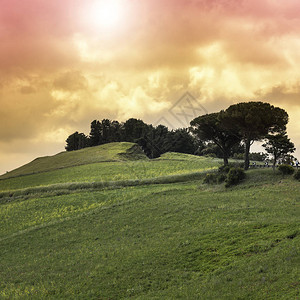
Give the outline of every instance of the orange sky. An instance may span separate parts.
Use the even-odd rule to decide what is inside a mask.
[[[66,136],[77,130],[88,134],[90,122],[94,119],[112,118],[123,121],[130,117],[140,118],[149,123],[169,114],[169,110],[182,94],[187,91],[194,95],[209,113],[227,108],[230,104],[250,100],[259,100],[268,102],[286,109],[290,116],[289,135],[300,150],[300,0],[101,0],[0,0],[0,174],[40,156],[54,154],[64,150]]]

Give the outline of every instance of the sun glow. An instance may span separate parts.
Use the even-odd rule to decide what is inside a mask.
[[[88,17],[91,22],[93,26],[99,27],[101,29],[105,29],[110,30],[116,28],[120,25],[122,20],[124,16],[124,9],[123,4],[121,0],[103,0],[101,1],[95,1],[91,7],[90,6],[90,11]]]

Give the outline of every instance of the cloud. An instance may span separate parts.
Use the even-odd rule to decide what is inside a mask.
[[[21,94],[26,94],[24,95],[29,94],[33,94],[37,91],[36,90],[34,87],[30,86],[23,86],[19,88],[19,90]]]
[[[15,153],[15,162],[21,163],[19,150],[27,140],[27,151],[38,155],[37,147],[43,153],[47,152],[46,148],[56,151],[64,147],[64,134],[68,135],[76,130],[87,132],[92,119],[113,118],[122,121],[130,117],[142,118],[149,122],[154,122],[164,116],[187,89],[198,98],[209,112],[217,111],[237,102],[253,100],[263,100],[285,108],[291,115],[291,133],[295,139],[299,137],[296,129],[299,117],[300,47],[299,36],[300,32],[299,1],[293,0],[255,0],[251,1],[229,0],[157,0],[133,1],[125,0],[123,22],[120,27],[105,31],[89,21],[89,11],[92,1],[70,0],[37,1],[2,0],[0,13],[0,35],[1,39],[0,56],[0,140],[3,157],[7,152]]]
[[[287,107],[299,107],[300,93],[300,82],[288,82],[287,80],[287,82],[276,85],[270,87],[265,90],[260,90],[256,91],[257,96],[273,103],[277,103],[281,105],[283,105]]]
[[[53,86],[55,89],[69,91],[74,91],[86,89],[88,84],[86,78],[79,72],[81,71],[68,71],[61,74],[54,80]]]

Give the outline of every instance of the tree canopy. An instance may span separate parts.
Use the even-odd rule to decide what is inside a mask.
[[[214,155],[223,159],[225,165],[228,164],[228,158],[244,153],[244,167],[248,170],[250,157],[250,148],[254,141],[260,141],[267,138],[266,146],[266,150],[274,156],[275,160],[284,152],[291,153],[293,147],[286,135],[286,127],[289,117],[285,110],[267,103],[261,102],[244,102],[232,105],[225,110],[218,112],[199,116],[190,122],[190,127],[173,130],[169,130],[166,126],[162,125],[154,126],[146,123],[139,119],[131,118],[124,122],[119,122],[115,120],[104,119],[101,121],[97,120],[91,121],[91,127],[89,136],[76,132],[70,135],[67,139],[66,151],[71,151],[112,142],[134,142],[141,146],[145,153],[150,158],[155,158],[166,152],[172,151],[177,152],[201,155]]]
[[[140,119],[130,118],[122,124],[115,120],[104,119],[101,121],[95,120],[91,122],[91,127],[89,137],[86,136],[82,133],[76,132],[68,137],[67,140],[66,150],[69,151],[77,150],[82,148],[96,146],[112,142],[133,142],[139,144],[149,158],[155,158],[166,152],[170,151],[194,154],[198,147],[197,142],[187,129],[170,130],[164,125],[153,126],[145,123]]]
[[[272,155],[273,159],[273,168],[275,168],[275,166],[279,159],[283,159],[288,155],[294,152],[295,151],[295,147],[288,137],[286,132],[284,131],[274,135],[270,134],[266,136],[266,141],[263,145],[263,146],[268,153]]]
[[[67,144],[65,148],[68,151],[80,150],[81,149],[89,146],[89,141],[88,137],[84,134],[82,133],[78,133],[76,130],[76,132],[72,134],[67,138],[66,142]]]
[[[254,141],[258,141],[263,139],[269,134],[279,132],[286,129],[289,117],[285,110],[274,106],[268,103],[260,102],[245,102],[232,105],[220,114],[220,121],[228,130],[238,134],[242,139],[245,149],[244,165],[245,169],[249,169],[249,156],[250,148]]]
[[[224,165],[228,165],[228,159],[230,155],[232,148],[240,143],[241,139],[238,133],[228,130],[220,120],[220,113],[210,113],[212,114],[207,114],[196,118],[190,122],[192,132],[201,140],[215,143],[218,146],[222,153],[224,161]]]

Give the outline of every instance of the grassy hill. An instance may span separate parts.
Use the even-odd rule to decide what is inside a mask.
[[[161,158],[150,161],[143,153],[141,149],[134,144],[128,143],[112,143],[101,146],[90,148],[72,152],[61,153],[57,155],[36,160],[31,163],[4,175],[0,177],[0,192],[5,191],[22,189],[32,187],[38,187],[59,184],[64,184],[62,188],[66,188],[68,184],[81,183],[88,183],[131,180],[140,180],[159,177],[192,174],[215,168],[219,165],[220,160],[184,154],[174,153],[165,153]],[[64,161],[64,167],[59,168],[61,161]],[[85,159],[84,155],[90,156]],[[52,188],[57,190],[57,186]]]
[[[54,156],[40,157],[25,165],[1,176],[0,179],[2,179],[43,172],[59,169],[94,163],[103,162],[134,160],[140,160],[147,159],[146,155],[143,152],[136,144],[125,142],[120,143],[112,143],[94,147],[85,148],[77,151],[67,152],[62,152]]]
[[[127,160],[94,162],[72,167],[40,173],[1,180],[2,187],[8,194],[0,202],[0,299],[196,299],[299,299],[300,277],[300,233],[299,222],[300,208],[299,183],[290,177],[284,177],[269,170],[249,170],[245,182],[229,190],[221,185],[202,185],[201,174],[219,166],[220,160],[173,153],[168,153],[155,160]],[[8,186],[18,189],[28,188],[27,193],[14,194]],[[74,188],[64,192],[58,185]],[[115,143],[115,153],[121,153]],[[99,181],[100,177],[104,185],[100,188]],[[43,190],[41,185],[51,188]],[[40,194],[33,193],[39,188]]]

